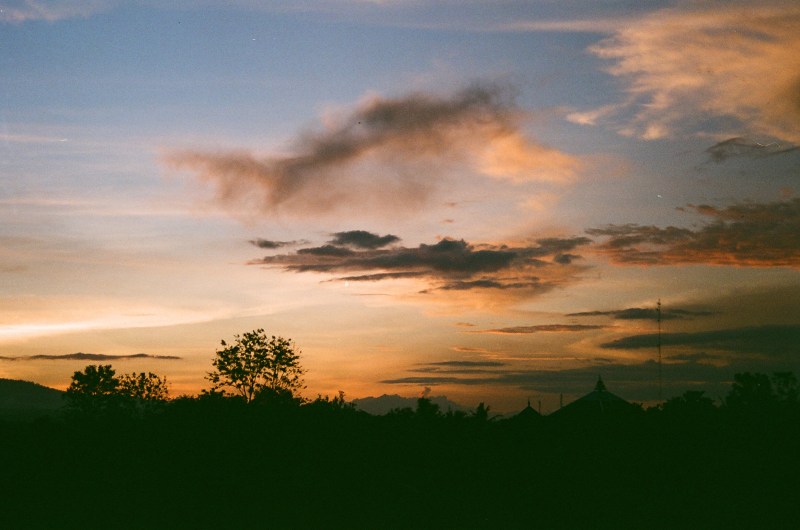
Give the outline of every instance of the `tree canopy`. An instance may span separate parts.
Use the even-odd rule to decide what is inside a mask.
[[[292,340],[277,336],[268,336],[262,328],[234,336],[234,342],[230,344],[223,340],[212,363],[214,370],[207,377],[213,385],[214,390],[232,389],[234,394],[240,396],[249,404],[257,398],[269,396],[296,398],[304,387],[302,377],[304,371],[299,362],[300,351]]]
[[[167,380],[153,373],[130,373],[117,377],[114,368],[110,365],[88,365],[81,371],[74,372],[70,385],[67,390],[66,397],[72,407],[85,412],[98,412],[113,408],[125,408],[129,406],[162,403],[169,399],[169,392]]]
[[[119,378],[119,393],[124,396],[137,400],[148,402],[162,402],[169,399],[169,392],[167,380],[151,372],[142,373],[138,373],[125,374]]]
[[[67,395],[72,396],[82,396],[96,397],[109,396],[115,394],[120,381],[115,376],[115,371],[111,365],[87,365],[83,371],[78,371],[74,372],[71,382],[67,390]]]

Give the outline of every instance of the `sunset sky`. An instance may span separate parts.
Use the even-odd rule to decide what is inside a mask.
[[[442,0],[196,1],[0,1],[0,377],[29,380],[64,389],[72,373],[90,363],[112,363],[118,372],[151,371],[168,377],[173,395],[200,392],[219,342],[256,328],[295,340],[307,369],[305,397],[344,391],[349,399],[386,394],[445,396],[470,408],[483,401],[499,412],[521,410],[529,398],[546,412],[590,390],[601,375],[611,391],[631,401],[651,403],[658,399],[656,303],[662,301],[663,398],[700,388],[716,399],[724,396],[736,371],[800,371],[800,5],[795,2],[586,2]],[[79,352],[98,354],[97,362],[65,357]]]

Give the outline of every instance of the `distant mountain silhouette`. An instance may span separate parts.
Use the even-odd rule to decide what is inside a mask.
[[[20,356],[14,357],[4,356],[0,356],[0,359],[9,360],[79,360],[100,361],[113,360],[136,359],[153,359],[178,360],[182,357],[173,356],[153,355],[144,353],[140,353],[128,355],[121,355],[99,354],[77,352],[77,353],[58,355],[50,355],[44,354],[28,356]]]
[[[418,397],[403,397],[399,395],[389,395],[385,394],[378,397],[368,397],[355,399],[351,402],[359,409],[373,415],[384,415],[394,409],[410,408],[416,410]],[[459,411],[467,411],[469,408],[454,402],[443,396],[438,396],[434,397],[428,397],[432,403],[438,405],[442,412],[447,412],[448,410]]]
[[[61,409],[64,403],[62,391],[43,386],[32,382],[8,379],[0,379],[0,417],[27,418],[51,414]]]

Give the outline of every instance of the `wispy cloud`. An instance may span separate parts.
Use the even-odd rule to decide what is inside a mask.
[[[695,6],[659,10],[633,20],[615,29],[613,35],[590,48],[591,52],[612,62],[607,71],[626,82],[628,96],[619,108],[633,113],[620,133],[651,139],[666,137],[678,131],[685,132],[703,120],[720,117],[737,119],[743,128],[796,143],[800,141],[800,108],[798,92],[800,85],[800,58],[796,52],[800,47],[800,8],[793,2],[764,2],[757,4],[749,3],[745,5],[734,3],[701,8]],[[588,123],[601,117],[604,112],[594,113],[576,113],[576,119],[584,115]]]
[[[474,375],[487,374],[493,374],[497,373],[497,369],[504,367],[508,363],[497,361],[480,361],[458,360],[445,361],[426,363],[417,368],[412,368],[407,371],[412,373],[435,374],[443,373],[450,374]]]
[[[634,19],[631,17],[617,17],[601,18],[596,17],[589,19],[570,19],[532,20],[519,19],[514,21],[503,22],[490,27],[494,30],[519,32],[520,31],[598,33],[603,34],[612,33],[620,29],[626,22],[631,23]]]
[[[568,314],[565,316],[576,317],[609,316],[615,319],[624,320],[650,320],[654,321],[658,319],[665,320],[688,319],[700,316],[708,316],[714,313],[707,311],[699,311],[676,308],[665,309],[658,311],[655,307],[649,308],[641,308],[637,307],[615,310],[577,312]]]
[[[477,361],[456,360],[452,361],[443,361],[427,363],[430,366],[445,367],[470,368],[481,367],[479,368],[488,367],[498,367],[506,365],[507,363],[496,361]]]
[[[13,23],[22,23],[30,21],[42,21],[53,22],[65,19],[90,16],[94,14],[106,11],[117,3],[112,0],[27,0],[19,1],[11,0],[0,3],[0,22]]]
[[[508,334],[512,335],[519,334],[550,333],[569,333],[596,330],[605,328],[605,326],[597,325],[563,324],[551,324],[547,325],[518,326],[484,330],[471,332],[472,333],[497,334]]]
[[[747,138],[738,137],[734,137],[718,143],[710,147],[706,151],[714,162],[721,163],[733,158],[761,158],[788,153],[800,149],[795,146],[789,146],[776,142],[761,143]]]
[[[737,204],[722,208],[707,205],[689,206],[692,210],[712,220],[698,229],[670,227],[663,228],[630,224],[587,229],[589,235],[609,238],[595,248],[620,264],[653,265],[671,265],[687,263],[757,267],[800,267],[800,199],[772,203],[749,203]]]
[[[348,208],[352,211],[414,209],[424,205],[438,186],[447,168],[467,168],[489,176],[517,181],[531,180],[560,182],[572,178],[580,164],[576,158],[536,143],[522,134],[520,126],[526,114],[514,104],[512,90],[492,85],[476,85],[446,96],[416,93],[394,98],[370,96],[348,112],[328,118],[323,128],[297,135],[294,152],[286,156],[260,157],[248,152],[171,151],[163,159],[170,168],[189,170],[215,187],[218,200],[229,207],[261,214],[312,215]]]
[[[131,360],[142,359],[178,360],[182,357],[161,355],[152,355],[143,353],[127,355],[116,355],[85,353],[79,352],[77,353],[58,355],[48,355],[44,354],[28,356],[18,356],[14,357],[4,356],[0,356],[2,360],[20,361],[25,360],[61,360],[102,361]]]
[[[381,236],[355,231],[334,234],[334,239],[325,245],[300,249],[293,253],[269,256],[251,262],[255,264],[277,267],[290,272],[311,272],[337,274],[357,272],[337,279],[341,281],[377,281],[402,278],[421,278],[430,285],[425,292],[469,290],[511,290],[518,289],[545,292],[566,281],[581,268],[571,264],[575,257],[565,261],[560,256],[590,242],[588,238],[544,238],[526,246],[490,245],[472,245],[463,240],[443,239],[433,245],[423,244],[416,247],[393,246],[389,248],[374,248],[400,239],[395,236]]]
[[[62,137],[37,135],[21,134],[0,134],[0,142],[16,143],[23,144],[46,144],[67,142],[69,139]]]

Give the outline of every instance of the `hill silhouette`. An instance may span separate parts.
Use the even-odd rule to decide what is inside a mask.
[[[373,415],[383,415],[395,409],[416,408],[418,398],[414,397],[405,397],[395,394],[392,395],[384,394],[378,397],[355,398],[352,402],[358,409]],[[465,411],[469,408],[450,400],[444,396],[436,396],[428,398],[432,403],[439,406],[440,410],[445,411]]]
[[[50,415],[60,410],[64,404],[62,391],[27,381],[7,379],[0,379],[0,416],[15,418],[30,418],[45,415]]]

